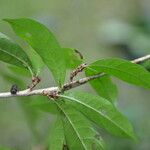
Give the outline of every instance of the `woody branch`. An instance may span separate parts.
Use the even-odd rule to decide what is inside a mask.
[[[30,88],[20,91],[19,91],[14,95],[9,92],[6,92],[0,93],[0,98],[17,97],[25,96],[42,95],[49,96],[50,94],[50,96],[54,94],[54,93],[58,93],[58,94],[60,93],[71,89],[82,85],[88,82],[97,78],[99,78],[105,75],[105,73],[101,73],[99,74],[87,77],[82,78],[78,80],[72,81],[63,85],[62,88],[56,87],[52,87],[40,89],[32,90]],[[141,57],[131,61],[132,63],[136,63],[137,64],[145,61],[149,59],[150,59],[150,54],[148,55],[147,55],[143,57]]]

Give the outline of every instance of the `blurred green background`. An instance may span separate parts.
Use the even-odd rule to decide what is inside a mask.
[[[150,0],[0,0],[0,32],[4,33],[25,47],[23,42],[15,36],[8,24],[2,21],[3,18],[14,18],[27,17],[35,19],[46,25],[55,35],[62,46],[65,47],[75,48],[81,51],[87,63],[105,57],[118,57],[128,59],[130,60],[150,53]],[[0,100],[0,149],[2,147],[9,148],[13,150],[44,150],[47,145],[50,134],[50,131],[53,124],[54,116],[50,114],[34,109],[29,105],[30,101],[40,99],[37,97],[20,98],[19,100],[14,98],[6,100]],[[129,118],[133,125],[136,133],[140,141],[136,143],[132,141],[108,135],[105,131],[100,131],[106,143],[108,150],[150,150],[150,92],[144,89],[135,87],[115,79],[114,80],[118,87],[118,106],[120,111]],[[8,69],[8,65],[1,62],[0,65],[0,91],[8,91],[13,83],[17,83],[20,87],[20,89],[24,89],[30,82],[30,78],[26,78],[22,73],[18,75]],[[51,74],[45,69],[40,75],[42,82],[38,87],[44,87],[53,86],[54,84]],[[88,84],[75,90],[84,90],[93,92]],[[150,70],[150,62],[143,64]]]

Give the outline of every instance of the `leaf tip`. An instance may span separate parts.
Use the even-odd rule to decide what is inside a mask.
[[[11,24],[16,20],[18,19],[16,19],[4,18],[5,19],[1,19],[4,21],[10,24]]]
[[[6,22],[10,22],[12,19],[4,18],[5,19],[1,19]]]

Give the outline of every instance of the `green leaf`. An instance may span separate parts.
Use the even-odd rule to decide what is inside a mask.
[[[23,39],[28,42],[28,43],[41,57],[43,61],[48,67],[51,70],[54,77],[56,81],[59,85],[63,83],[65,78],[66,67],[63,50],[61,49],[59,44],[52,33],[43,25],[40,23],[31,19],[23,18],[19,19],[3,19],[6,21],[11,25],[14,31],[17,35]]]
[[[90,82],[91,86],[94,88],[98,95],[99,95],[105,98],[111,102],[112,102],[112,103],[116,101],[117,97],[117,89],[116,85],[112,82],[110,77],[109,75],[105,75],[105,76],[95,79],[91,81]],[[96,74],[100,73],[96,71],[97,70],[87,68],[85,73],[87,77],[88,76],[91,76],[95,74]]]
[[[75,68],[81,64],[83,60],[81,59],[83,59],[81,55],[77,50],[69,48],[62,48],[65,54],[66,67],[69,69]]]
[[[72,150],[78,150],[76,149],[83,150],[92,150],[95,145],[99,150],[105,149],[104,148],[102,141],[95,138],[95,137],[97,134],[95,130],[91,127],[91,125],[87,119],[79,112],[68,105],[66,105],[63,101],[61,104],[57,102],[56,103],[57,105],[60,110],[64,116],[64,131],[66,139],[67,146]]]
[[[49,147],[48,149],[51,150],[62,150],[63,149],[64,139],[65,141],[64,134],[64,130],[61,118],[59,117],[61,116],[59,116],[56,121],[54,127],[53,125],[53,129],[50,136]]]
[[[31,63],[27,55],[20,46],[15,43],[5,35],[1,33],[0,34],[0,60],[5,62],[19,67],[23,67],[29,69],[29,70],[33,76],[32,66],[31,68]]]
[[[38,110],[54,114],[58,114],[58,110],[56,105],[54,101],[53,100],[49,100],[47,97],[39,96],[38,95],[38,99],[34,100],[29,103],[29,105],[31,108],[32,109],[38,109]]]
[[[122,80],[135,85],[141,86],[146,88],[150,88],[150,74],[146,69],[141,66],[137,64],[134,64],[128,61],[121,59],[115,58],[111,58],[113,59],[103,59],[95,62],[89,65],[89,68],[96,70],[98,72],[104,72],[108,74],[112,75]]]
[[[45,65],[40,56],[39,57],[39,53],[38,55],[37,52],[31,47],[30,46],[28,50],[27,51],[29,57],[31,61],[32,60],[32,62],[31,62],[35,73],[36,73],[36,75],[37,77],[44,66]]]
[[[9,68],[8,69],[13,73],[16,74],[27,77],[30,77],[30,75],[28,71],[29,70],[27,70],[23,68],[11,65],[7,67]]]
[[[40,56],[35,52],[37,51],[34,51],[30,46],[29,50],[27,49],[26,51],[30,59],[31,60],[32,60],[31,64],[32,62],[32,69],[34,72],[36,77],[37,76],[38,76],[41,70],[44,66],[45,65],[42,60]],[[28,76],[30,75],[27,71],[26,69],[17,67],[15,66],[16,67],[12,66],[8,66],[9,70],[11,70],[11,72],[16,73],[18,73],[23,76]]]
[[[148,70],[150,73],[150,60],[148,60],[144,62],[143,61],[142,66]]]
[[[117,136],[135,139],[135,138],[132,126],[126,117],[125,117],[107,100],[101,97],[92,95],[87,93],[83,93],[75,92],[73,93],[68,93],[65,95],[61,95],[62,98],[68,99],[68,103],[71,105],[72,105],[81,112],[88,118],[92,121],[97,125],[104,128],[105,129],[110,133]]]

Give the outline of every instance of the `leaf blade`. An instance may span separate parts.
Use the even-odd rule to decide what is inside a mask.
[[[50,137],[49,146],[49,150],[62,150],[65,138],[64,137],[64,133],[62,121],[60,117],[61,116],[58,116],[54,126]]]
[[[61,95],[61,97],[65,98],[71,101],[69,102],[70,106],[71,104],[81,112],[88,118],[99,126],[103,127],[105,130],[112,134],[117,136],[135,139],[134,131],[133,130],[132,126],[128,120],[119,112],[116,109],[109,101],[104,99],[104,98],[98,96],[94,96],[90,94],[77,92],[73,92],[75,93],[68,93],[64,96],[65,95]]]
[[[98,147],[100,150],[105,148],[103,146],[100,140],[99,143],[95,140],[97,139],[94,137],[96,133],[91,127],[90,123],[87,120],[81,113],[71,107],[66,105],[66,104],[61,103],[61,105],[57,102],[56,102],[58,107],[64,115],[65,117],[64,127],[65,131],[66,142],[69,148],[69,149],[76,150],[74,149],[87,150],[91,150],[94,143],[92,142],[97,142],[97,148]]]
[[[1,33],[0,34],[0,60],[5,62],[16,66],[26,68],[30,70],[28,71],[30,71],[32,75],[33,73],[31,63],[31,62],[27,55],[19,45],[15,43],[5,35]]]
[[[112,75],[118,78],[131,84],[138,85],[136,86],[141,86],[145,88],[150,88],[150,73],[143,67],[137,64],[134,64],[126,60],[115,58],[111,58],[113,59],[103,59],[95,62],[89,65],[89,68],[96,70],[98,72],[104,72],[108,74]]]
[[[73,69],[80,65],[82,63],[83,59],[82,56],[83,58],[82,54],[79,54],[81,53],[77,51],[77,50],[69,48],[62,48],[65,54],[66,67],[69,69],[72,69],[73,67]]]
[[[63,83],[64,82],[66,69],[63,51],[62,50],[59,44],[54,36],[45,26],[38,22],[34,20],[25,18],[20,18],[22,19],[3,19],[11,25],[13,29],[16,34],[27,42],[41,57],[43,61],[48,67],[51,71],[55,79],[55,80],[59,85]]]
[[[56,105],[54,101],[51,100],[50,102],[48,98],[47,100],[47,97],[40,96],[36,101],[34,100],[29,103],[29,106],[33,109],[37,109],[41,111],[46,112],[53,114],[58,114],[58,110]]]
[[[38,76],[40,72],[44,67],[45,64],[44,63],[42,60],[42,59],[32,47],[28,47],[30,48],[27,50],[28,55],[31,61],[32,60],[32,62],[31,62],[35,73],[36,75],[37,76]]]
[[[93,80],[89,82],[90,84],[94,89],[97,93],[99,95],[105,98],[111,102],[112,102],[112,103],[116,101],[117,97],[117,89],[116,85],[112,82],[110,77],[109,75],[105,75],[101,77]],[[93,74],[98,74],[98,72],[96,70],[87,68],[85,72],[85,73],[87,77],[90,76],[95,75]]]

